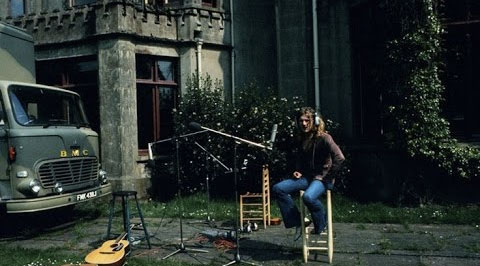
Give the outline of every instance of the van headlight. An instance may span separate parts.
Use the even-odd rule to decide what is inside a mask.
[[[99,171],[99,180],[101,184],[106,184],[108,182],[107,177],[107,172],[105,170],[101,169]]]
[[[56,193],[60,193],[59,194],[63,192],[63,185],[59,182],[58,181],[55,185],[54,189]]]
[[[39,190],[40,192],[41,186],[40,181],[37,179],[32,179],[29,184],[30,189],[33,193],[38,194]]]

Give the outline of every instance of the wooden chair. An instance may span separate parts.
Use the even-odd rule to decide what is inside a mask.
[[[253,193],[247,192],[246,194],[240,195],[240,228],[243,228],[244,221],[263,221],[264,229],[266,226],[271,224],[270,207],[270,193],[269,176],[269,172],[268,165],[263,165],[262,170],[262,189],[261,193]]]
[[[313,224],[311,227],[305,227],[305,216],[306,210],[305,206],[303,202],[303,196],[304,192],[303,189],[300,193],[300,210],[301,216],[302,238],[303,244],[302,246],[304,261],[306,264],[308,261],[308,257],[311,251],[327,251],[329,263],[331,264],[333,259],[333,236],[332,213],[331,190],[326,190],[327,212],[327,232],[322,232],[320,236],[312,237],[309,232],[313,228]]]

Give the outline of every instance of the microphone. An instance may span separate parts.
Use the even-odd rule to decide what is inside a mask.
[[[278,126],[277,124],[274,124],[272,128],[271,137],[269,143],[270,150],[271,149],[273,148],[273,144],[275,141],[276,136],[277,132]]]
[[[202,129],[201,125],[198,123],[194,122],[190,122],[189,125],[190,128],[194,130],[198,130],[197,131]]]

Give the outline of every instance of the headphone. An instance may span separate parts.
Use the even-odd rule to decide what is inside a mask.
[[[314,124],[317,128],[320,124],[321,122],[321,119],[317,112],[315,112],[314,115],[313,120],[314,118]]]

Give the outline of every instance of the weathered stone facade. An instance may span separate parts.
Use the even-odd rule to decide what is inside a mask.
[[[326,117],[340,123],[343,127],[342,133],[348,138],[353,137],[352,124],[352,98],[351,71],[352,67],[351,56],[351,45],[349,37],[349,5],[355,1],[343,0],[339,1],[317,0],[318,51],[319,63],[318,69],[319,77],[319,108],[322,114]],[[279,92],[281,96],[303,96],[311,106],[315,106],[314,83],[313,42],[312,1],[299,1],[277,0],[277,35],[279,46],[278,58]]]
[[[139,155],[138,146],[136,55],[149,55],[175,59],[178,64],[177,80],[179,93],[184,93],[188,77],[197,71],[197,43],[202,42],[202,73],[208,73],[212,78],[221,80],[225,90],[225,100],[231,100],[233,93],[247,83],[255,82],[262,87],[270,86],[278,89],[279,96],[303,96],[310,105],[314,105],[312,25],[312,2],[284,0],[233,1],[233,13],[229,0],[217,0],[214,7],[202,5],[202,0],[167,1],[171,3],[162,7],[136,0],[83,0],[84,5],[75,5],[75,0],[26,0],[25,15],[11,17],[9,0],[0,0],[0,15],[0,20],[23,28],[33,35],[35,42],[35,55],[37,62],[86,56],[95,57],[98,63],[98,97],[102,163],[116,189],[134,189],[144,194],[149,175],[144,166],[145,156]],[[320,109],[325,116],[343,124],[346,137],[352,135],[352,106],[351,67],[348,16],[349,0],[336,1],[318,0],[319,53],[320,93]]]
[[[218,8],[206,7],[202,6],[201,1],[184,1],[167,9],[160,9],[153,5],[143,5],[141,1],[117,1],[113,0],[93,1],[89,4],[74,6],[75,1],[47,0],[39,1],[31,0],[26,2],[24,15],[11,17],[10,0],[0,0],[0,6],[5,7],[0,10],[0,20],[25,29],[35,38],[36,61],[71,58],[82,56],[95,56],[98,62],[98,90],[102,165],[116,189],[135,189],[143,196],[149,183],[142,161],[147,158],[138,154],[137,131],[136,73],[135,54],[141,54],[176,58],[180,69],[178,79],[180,94],[184,89],[187,78],[196,71],[196,45],[195,32],[202,32],[203,46],[202,60],[204,71],[214,78],[223,81],[227,96],[230,89],[230,62],[229,21],[224,10],[222,1],[217,2]]]

